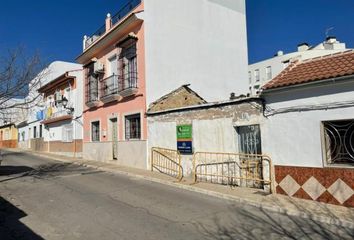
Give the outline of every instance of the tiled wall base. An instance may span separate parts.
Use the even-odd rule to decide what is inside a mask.
[[[316,168],[302,167],[280,166],[275,166],[276,192],[280,194],[283,194],[295,197],[318,201],[333,204],[354,207],[354,168]]]

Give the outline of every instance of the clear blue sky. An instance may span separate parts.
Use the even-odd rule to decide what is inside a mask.
[[[0,11],[0,54],[10,48],[14,48],[20,45],[25,47],[29,52],[38,50],[46,61],[60,60],[69,61],[74,61],[75,57],[82,51],[82,38],[84,34],[91,34],[103,24],[106,13],[115,13],[127,0],[60,0],[56,1],[40,0],[13,0],[9,1],[2,1]],[[314,44],[324,41],[326,28],[335,27],[329,34],[336,35],[339,40],[347,43],[347,47],[354,47],[354,0],[300,0],[296,1],[284,0],[247,0],[247,14],[249,58],[250,63],[273,56],[278,49],[287,52],[295,50],[298,43],[303,42]]]

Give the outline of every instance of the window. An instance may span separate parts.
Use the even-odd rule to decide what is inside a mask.
[[[67,124],[62,127],[62,142],[73,142],[73,124]]]
[[[122,49],[121,53],[119,57],[119,78],[120,90],[123,90],[131,88],[136,88],[137,86],[137,57],[136,40],[131,40],[126,41],[123,46],[122,44]]]
[[[354,165],[354,120],[343,120],[339,121],[329,121],[323,122],[324,136],[324,155],[326,159],[326,164],[347,164]]]
[[[259,69],[256,69],[254,73],[256,83],[258,81],[260,81],[260,74]]]
[[[33,138],[37,138],[37,128],[38,127],[34,126],[33,131]]]
[[[115,54],[114,56],[108,59],[109,63],[109,76],[116,75],[118,74],[118,68],[117,57]]]
[[[39,138],[42,138],[43,137],[42,126],[41,124],[39,127]]]
[[[86,102],[90,102],[97,101],[98,99],[98,85],[99,83],[97,75],[95,75],[94,70],[94,63],[91,63],[86,69]]]
[[[248,72],[249,83],[251,86],[252,82],[251,71]]]
[[[237,127],[237,131],[239,140],[239,151],[240,153],[249,154],[262,154],[261,143],[261,135],[260,126],[258,125],[246,125],[248,126],[243,126]]]
[[[140,139],[141,137],[141,123],[140,114],[133,114],[135,115],[130,115],[125,117],[125,138],[126,140],[133,139]]]
[[[25,141],[25,132],[24,130],[21,134],[22,138],[22,141]]]
[[[92,142],[96,142],[100,141],[100,122],[98,121],[96,121],[91,123],[91,140]]]
[[[266,76],[267,80],[271,80],[272,78],[272,70],[271,66],[267,66],[269,67],[266,67]]]

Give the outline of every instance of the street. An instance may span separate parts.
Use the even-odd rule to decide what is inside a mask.
[[[138,179],[117,174],[104,172],[89,168],[68,163],[64,163],[23,153],[3,152],[3,160],[0,170],[0,239],[83,239],[87,240],[128,239],[244,239],[354,239],[354,230],[333,225],[323,224],[312,220],[299,217],[292,217],[285,215],[196,193]]]

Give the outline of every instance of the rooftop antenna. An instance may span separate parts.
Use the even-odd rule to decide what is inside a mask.
[[[333,27],[329,27],[328,29],[327,27],[325,34],[326,34],[326,38],[330,37],[329,36],[329,32],[335,28]]]

